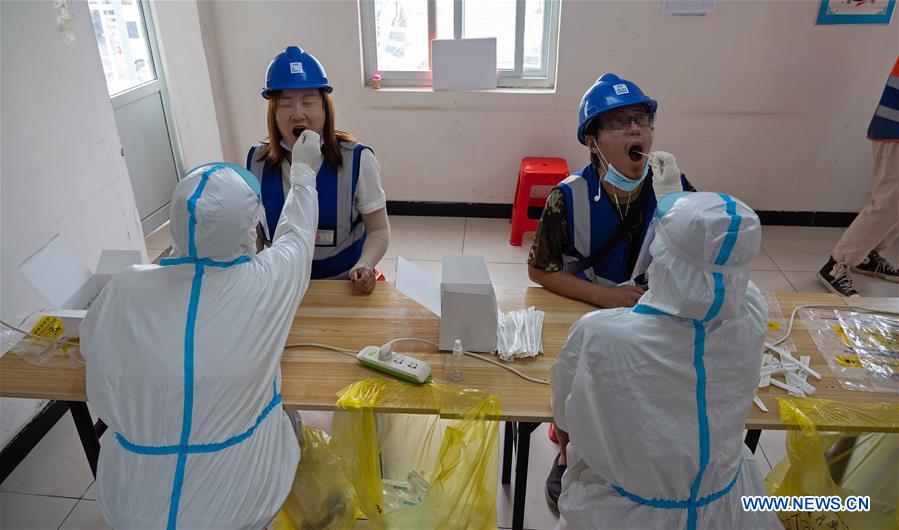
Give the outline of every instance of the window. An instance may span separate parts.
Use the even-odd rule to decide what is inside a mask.
[[[112,9],[106,9],[106,3],[95,0],[89,0],[88,5],[110,96],[123,92],[153,80],[157,78],[154,68],[145,30],[144,15],[140,4],[114,4]]]
[[[503,88],[553,88],[555,80],[555,59],[558,40],[559,0],[360,0],[360,11],[365,79],[368,84],[374,73],[381,73],[383,86],[431,86],[430,41],[434,39],[492,37],[497,38],[497,86]]]

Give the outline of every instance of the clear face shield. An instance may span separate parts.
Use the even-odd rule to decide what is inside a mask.
[[[652,261],[652,257],[650,253],[650,246],[656,237],[657,227],[660,219],[670,208],[678,198],[683,196],[685,192],[675,192],[667,195],[660,200],[653,215],[653,219],[646,231],[641,248],[637,257],[630,279],[627,283],[641,287],[647,288],[649,283],[648,276],[649,267]]]
[[[631,275],[630,282],[639,287],[648,288],[648,270],[652,260],[651,254],[649,249],[656,235],[656,226],[658,222],[658,218],[654,218],[647,229],[641,248],[638,255]]]
[[[235,170],[235,171],[253,192],[257,199],[253,216],[254,222],[254,227],[258,227],[262,232],[267,241],[271,239],[271,235],[268,232],[268,228],[266,214],[261,198],[261,187],[258,179],[246,169],[235,165],[231,164],[228,166]],[[254,228],[253,238],[255,242],[256,233]]]
[[[243,167],[235,164],[222,162],[224,163],[208,164],[202,165],[188,173],[188,175],[200,169],[205,169],[214,165],[233,170],[246,184],[254,194],[257,199],[253,215],[254,223],[254,231],[252,239],[255,241],[255,227],[260,226],[267,237],[267,223],[265,211],[261,198],[261,186],[259,180],[250,171]]]

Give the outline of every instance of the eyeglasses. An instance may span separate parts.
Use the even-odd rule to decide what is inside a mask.
[[[600,120],[600,128],[603,130],[623,130],[631,128],[634,123],[642,128],[649,127],[654,123],[649,113],[645,112],[633,112],[631,113],[619,113],[601,117]]]

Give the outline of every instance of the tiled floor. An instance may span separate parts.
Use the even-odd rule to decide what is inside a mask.
[[[91,476],[70,416],[64,416],[38,446],[0,487],[0,526],[3,530],[25,528],[106,528],[97,506]],[[527,234],[523,247],[508,246],[509,224],[507,220],[424,217],[391,217],[392,237],[390,251],[379,267],[389,279],[394,279],[396,256],[406,257],[437,276],[440,272],[440,259],[444,254],[484,255],[493,282],[498,285],[530,285],[524,263],[533,234]],[[814,274],[826,259],[841,233],[842,229],[766,226],[763,230],[763,248],[754,262],[751,277],[763,291],[825,291]],[[532,529],[552,529],[558,521],[546,506],[543,496],[543,483],[557,448],[547,440],[545,424],[532,435],[525,527]],[[765,473],[784,456],[784,432],[766,431],[761,438],[757,460],[760,469]],[[855,275],[857,289],[865,296],[899,296],[899,285]],[[500,485],[497,492],[497,507],[500,527],[511,525],[512,497],[511,488]],[[148,237],[148,253],[153,261],[170,245],[165,227]],[[331,414],[306,412],[302,415],[307,423],[330,429]],[[899,263],[899,244],[895,244],[883,253],[894,263]]]

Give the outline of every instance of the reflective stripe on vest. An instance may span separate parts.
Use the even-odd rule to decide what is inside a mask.
[[[591,165],[587,165],[578,172],[563,180],[559,185],[565,199],[568,215],[569,237],[577,251],[576,255],[562,254],[566,270],[579,277],[598,284],[616,284],[626,281],[630,278],[629,261],[632,246],[639,248],[642,242],[642,235],[639,241],[629,241],[626,236],[590,269],[578,272],[575,265],[589,256],[595,251],[601,248],[607,239],[613,235],[620,223],[615,206],[601,187],[595,171]],[[649,201],[641,233],[645,235],[657,203],[654,194],[650,193]],[[651,184],[651,171],[647,176],[647,183]],[[594,200],[599,195],[599,201]]]
[[[869,139],[874,140],[899,141],[899,59],[898,57],[887,82],[869,126],[867,135]]]
[[[334,231],[333,245],[315,247],[311,275],[312,279],[325,279],[343,276],[359,260],[365,237],[365,232],[360,213],[356,210],[354,199],[359,176],[359,170],[362,150],[370,148],[361,144],[342,143],[343,168],[335,172],[323,162],[316,176],[319,208],[318,230]],[[259,144],[250,149],[247,159],[247,167],[260,181],[268,229],[267,237],[272,237],[284,203],[285,190],[289,184],[289,171],[284,167],[280,170],[264,167],[265,159],[254,155],[263,144]]]

